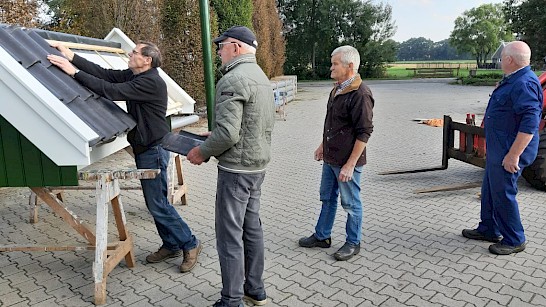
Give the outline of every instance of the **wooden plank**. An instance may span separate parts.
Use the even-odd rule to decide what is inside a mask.
[[[38,216],[39,204],[37,195],[31,190],[30,192],[29,201],[30,212],[30,216],[29,220],[31,224],[34,224],[38,222]]]
[[[130,240],[129,248],[123,255],[125,258],[128,267],[134,267],[136,263],[135,258],[133,246],[132,239],[127,228],[127,224],[124,210],[120,195],[119,195],[111,199],[112,209],[116,223],[117,228],[120,241],[124,241],[123,246],[125,249],[125,245]],[[116,179],[113,183],[117,183]],[[119,259],[115,264],[119,263]]]
[[[178,184],[178,189],[172,196],[173,200],[177,200],[180,198],[182,206],[183,205],[187,205],[187,200],[186,196],[187,192],[187,186],[184,181],[183,174],[183,170],[182,159],[180,155],[176,155],[175,160],[175,166],[177,174]]]
[[[160,173],[160,169],[133,169],[131,170],[118,170],[114,171],[102,170],[95,170],[83,172],[79,172],[79,179],[86,181],[92,181],[99,180],[103,178],[107,181],[111,181],[115,179],[152,179],[156,177]]]
[[[0,252],[26,251],[31,252],[31,251],[36,252],[44,252],[65,251],[93,251],[96,249],[95,246],[88,245],[76,246],[43,246],[31,245],[27,246],[15,245],[5,245],[0,247]],[[108,248],[114,250],[119,247],[116,245]]]
[[[104,270],[104,265],[107,259],[107,255],[106,248],[107,244],[108,214],[108,209],[107,202],[109,202],[108,196],[110,193],[109,188],[110,186],[107,181],[107,175],[102,175],[96,184],[96,237],[95,244],[96,248],[95,253],[95,257],[93,267],[93,275],[95,283],[95,304],[100,305],[106,303],[106,278],[107,274]]]
[[[84,50],[99,51],[114,53],[126,54],[124,50],[120,48],[116,48],[112,47],[102,46],[86,44],[70,42],[59,41],[53,40],[45,40],[51,45],[53,44],[52,43],[64,45],[66,47],[72,49]]]
[[[37,187],[31,187],[30,189],[41,199],[55,211],[58,215],[81,235],[91,244],[95,244],[96,239],[94,234],[89,229],[80,219],[67,208],[64,205],[51,191],[45,188]]]
[[[53,187],[47,187],[50,189],[54,192],[57,191],[67,190],[72,191],[87,191],[96,190],[96,187],[86,186],[55,186]],[[119,189],[122,190],[142,190],[142,186],[120,186]]]
[[[482,183],[481,181],[479,182],[470,183],[464,184],[458,184],[452,185],[438,186],[425,189],[419,189],[414,191],[415,194],[427,193],[434,192],[451,191],[467,189],[479,187],[481,187]]]
[[[119,243],[119,247],[116,249],[109,255],[104,264],[103,270],[105,278],[119,263],[122,259],[127,258],[127,255],[132,254],[133,250],[133,241],[131,236],[127,240]],[[134,267],[134,262],[133,265],[129,267]]]

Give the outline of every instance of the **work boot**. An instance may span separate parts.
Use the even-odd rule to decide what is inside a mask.
[[[299,246],[309,248],[317,247],[324,248],[329,248],[331,245],[331,238],[329,238],[322,240],[317,239],[313,233],[311,236],[302,238],[299,241]]]
[[[253,295],[247,292],[245,292],[244,295],[244,299],[245,299],[252,303],[253,305],[258,306],[262,306],[266,304],[267,304],[267,296],[265,292],[262,293],[258,295]]]
[[[184,251],[183,254],[184,257],[182,262],[179,267],[181,273],[182,272],[183,273],[191,271],[195,266],[197,264],[198,256],[200,253],[202,249],[202,245],[200,241],[198,241],[198,245],[194,248],[190,250]]]
[[[489,249],[490,253],[498,255],[507,255],[520,252],[524,250],[526,246],[526,242],[525,242],[520,245],[516,246],[505,245],[500,242],[499,243],[493,244],[489,246]]]
[[[339,261],[345,261],[351,259],[352,257],[360,252],[360,244],[352,244],[347,242],[335,253],[334,254],[334,258]]]
[[[158,251],[151,254],[146,257],[146,261],[149,263],[157,263],[165,260],[170,258],[174,258],[182,256],[183,252],[182,250],[174,251],[169,250],[163,247],[161,247]]]
[[[495,243],[499,242],[502,240],[502,236],[495,237],[493,236],[487,236],[483,234],[476,229],[463,229],[462,234],[465,237],[469,239],[487,241]]]
[[[220,299],[218,300],[217,300],[213,306],[214,307],[230,307],[229,304],[228,304],[224,302]],[[244,307],[244,304],[242,302],[236,307]]]

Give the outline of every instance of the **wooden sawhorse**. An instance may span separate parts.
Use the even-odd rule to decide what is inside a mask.
[[[33,194],[29,200],[31,208],[31,223],[37,222],[37,196],[44,202],[67,223],[79,233],[89,244],[81,246],[0,246],[0,251],[71,251],[92,250],[96,251],[93,265],[94,289],[95,305],[101,305],[106,303],[106,280],[108,275],[119,263],[124,258],[128,267],[135,267],[135,262],[132,237],[127,229],[125,214],[120,196],[119,179],[154,179],[161,170],[139,169],[125,171],[91,171],[79,173],[79,179],[85,181],[95,181],[96,201],[96,223],[94,232],[70,210],[65,205],[59,194],[55,194],[50,187],[31,187]],[[109,201],[111,204],[120,240],[108,243],[108,205]],[[53,189],[71,190],[90,190],[94,187],[77,187],[56,187]]]

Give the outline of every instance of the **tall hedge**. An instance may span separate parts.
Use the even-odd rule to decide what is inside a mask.
[[[164,56],[164,62],[163,69],[191,96],[197,101],[196,110],[205,105],[205,93],[203,59],[203,51],[201,39],[200,13],[198,0],[164,0],[161,13],[162,40],[160,46]],[[214,37],[219,34],[216,29],[216,18],[214,14],[211,14],[211,20],[212,36]]]
[[[237,25],[248,26],[246,27],[252,28],[252,23],[253,7],[252,0],[212,0],[211,3],[217,15],[218,21],[218,29],[220,33],[221,33],[231,27]]]
[[[285,42],[282,33],[282,24],[277,9],[275,0],[253,0],[254,11],[253,16],[253,25],[257,38],[259,44],[256,56],[258,62],[268,77],[278,76],[283,74],[283,67],[285,60]]]
[[[129,37],[134,41],[143,40],[158,42],[160,37],[159,8],[163,0],[105,0],[99,1],[77,0],[60,0],[54,1],[58,6],[56,10],[57,17],[52,27],[54,30],[91,37],[99,38],[103,38],[115,27],[119,28]]]

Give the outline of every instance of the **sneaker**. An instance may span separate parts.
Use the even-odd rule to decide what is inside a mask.
[[[262,306],[266,304],[267,304],[267,296],[265,292],[258,295],[252,295],[248,293],[245,293],[244,295],[244,299],[246,299],[254,305],[257,306]]]
[[[502,236],[495,237],[487,236],[483,234],[476,229],[463,229],[462,234],[465,237],[469,239],[487,241],[495,243],[499,242],[502,240]]]
[[[183,252],[184,257],[182,262],[179,267],[180,271],[180,272],[185,273],[190,271],[194,268],[197,263],[198,257],[202,249],[202,245],[200,241],[198,241],[198,245],[194,248],[190,250],[186,251]]]
[[[493,244],[489,246],[489,249],[490,253],[498,255],[508,255],[513,253],[517,253],[523,251],[526,247],[526,242],[520,245],[516,246],[505,245],[499,242],[500,243]]]
[[[151,254],[146,257],[146,261],[149,263],[157,263],[165,260],[171,258],[176,258],[182,256],[183,252],[182,250],[174,251],[169,250],[163,247],[161,247],[158,251]]]
[[[229,307],[229,305],[225,303],[220,299],[218,300],[217,300],[213,306],[214,307]],[[244,304],[242,302],[236,307],[244,307]]]
[[[334,252],[334,258],[339,261],[345,261],[351,259],[352,257],[360,252],[360,244],[357,244],[357,245],[346,242],[335,254]]]
[[[299,246],[309,248],[317,247],[324,248],[329,248],[331,245],[331,238],[329,238],[322,240],[317,239],[313,233],[311,236],[302,238],[299,241]]]

